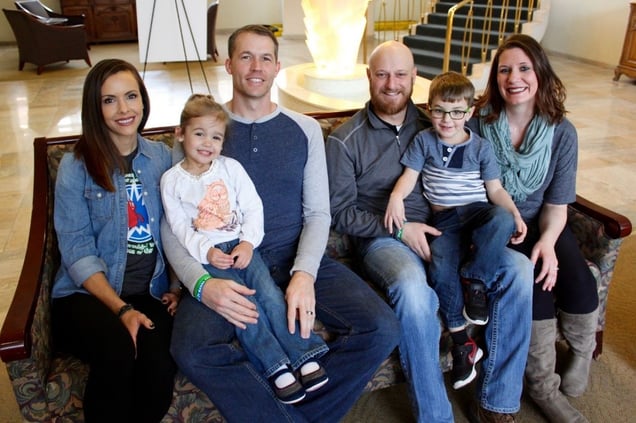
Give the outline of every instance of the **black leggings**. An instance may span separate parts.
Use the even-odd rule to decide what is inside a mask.
[[[534,284],[533,301],[533,320],[543,320],[555,318],[555,307],[572,314],[585,314],[590,313],[598,307],[599,300],[598,296],[597,283],[586,262],[579,248],[576,238],[567,224],[554,246],[559,268],[556,284],[552,291],[542,291],[542,282]],[[530,257],[532,249],[539,238],[538,224],[528,224],[528,233],[523,243],[519,245],[510,245],[510,247]],[[541,268],[541,259],[535,265],[535,278]]]
[[[71,353],[89,364],[90,370],[83,401],[86,422],[159,422],[165,414],[171,402],[176,367],[169,352],[172,318],[160,301],[148,296],[132,296],[124,299],[152,320],[156,327],[151,330],[140,327],[137,337],[137,349],[135,358],[135,348],[129,333],[116,315],[93,295],[75,294],[70,296],[54,299],[52,305],[52,318],[55,344],[58,351]]]

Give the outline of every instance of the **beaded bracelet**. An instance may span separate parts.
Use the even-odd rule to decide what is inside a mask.
[[[212,277],[207,273],[206,273],[198,279],[194,287],[193,292],[193,296],[199,301],[201,301],[201,299],[203,288],[206,283]]]

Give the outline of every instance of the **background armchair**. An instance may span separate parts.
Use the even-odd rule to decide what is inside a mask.
[[[82,59],[91,67],[87,43],[87,33],[84,25],[50,25],[43,22],[28,13],[21,10],[12,10],[2,9],[14,33],[17,42],[19,53],[19,70],[23,70],[25,62],[34,63],[37,67],[37,75],[41,74],[45,65],[57,62]]]

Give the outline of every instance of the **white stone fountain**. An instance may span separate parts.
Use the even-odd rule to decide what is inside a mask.
[[[281,69],[276,80],[279,90],[280,101],[285,105],[300,111],[331,110],[341,110],[361,108],[369,97],[368,81],[366,75],[366,65],[357,63],[359,48],[366,29],[366,11],[370,0],[302,0],[301,4],[305,16],[304,20],[307,45],[313,59],[313,63],[305,63]],[[425,102],[427,98],[429,81],[418,77],[415,83],[413,96],[416,102]]]

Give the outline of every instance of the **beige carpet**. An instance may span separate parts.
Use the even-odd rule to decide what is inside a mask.
[[[584,396],[571,401],[588,419],[592,423],[621,423],[636,422],[636,343],[633,339],[636,335],[636,286],[633,282],[632,272],[636,269],[636,235],[631,235],[623,244],[615,271],[609,295],[603,355],[592,364],[590,385]],[[408,423],[414,421],[407,397],[406,385],[397,386],[363,395],[347,416],[343,423]],[[449,390],[457,423],[467,422],[466,411],[473,396],[470,387],[460,391]],[[521,411],[518,416],[519,422],[542,422],[546,421],[531,401],[524,396]]]

